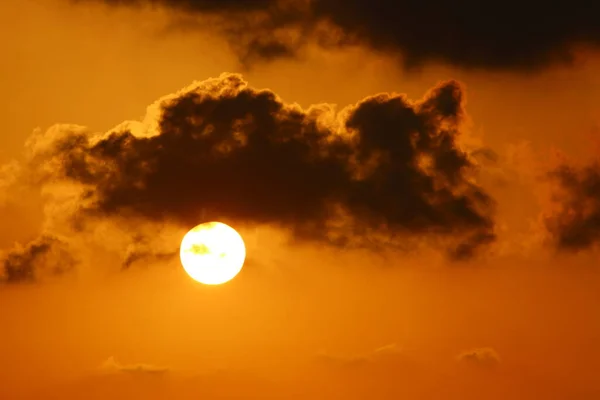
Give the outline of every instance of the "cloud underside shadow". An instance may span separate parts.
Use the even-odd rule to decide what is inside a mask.
[[[104,3],[113,6],[143,7],[160,5],[174,11],[173,28],[181,29],[193,27],[219,32],[225,36],[244,64],[249,65],[261,61],[298,56],[307,45],[312,43],[328,49],[360,45],[386,54],[402,56],[404,67],[410,68],[419,67],[429,62],[441,62],[468,69],[534,71],[553,65],[570,64],[574,59],[574,49],[584,46],[597,48],[600,43],[600,28],[594,16],[600,14],[600,5],[557,1],[545,5],[542,13],[537,5],[510,0],[487,5],[473,0],[454,3],[436,0],[425,4],[416,0],[400,2],[393,0],[378,1],[376,5],[366,0],[263,0],[257,1],[227,0],[73,0],[77,2]],[[200,22],[194,16],[202,17]]]

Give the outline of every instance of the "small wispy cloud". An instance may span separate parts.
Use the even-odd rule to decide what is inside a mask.
[[[486,347],[482,348],[475,348],[465,351],[461,353],[456,357],[459,362],[466,363],[488,367],[494,367],[500,364],[501,360],[497,352],[493,348]]]
[[[321,352],[317,354],[317,360],[328,363],[348,365],[355,365],[374,362],[401,354],[402,348],[393,343],[375,349],[367,353],[348,355],[333,355],[326,352]]]
[[[111,373],[123,373],[146,374],[162,374],[167,372],[171,369],[168,367],[141,363],[135,364],[123,364],[116,360],[115,357],[111,356],[100,365],[100,370],[104,372]]]

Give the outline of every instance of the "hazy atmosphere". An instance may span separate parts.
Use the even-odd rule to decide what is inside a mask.
[[[600,43],[599,6],[563,2],[549,3],[543,11],[512,1],[495,4],[404,1],[316,0],[11,0],[0,3],[0,40],[5,62],[0,64],[0,115],[3,125],[0,171],[0,399],[533,399],[600,399]],[[245,242],[245,261],[239,275],[224,284],[206,286],[185,273],[179,251],[184,235],[197,224],[218,220],[236,229]]]

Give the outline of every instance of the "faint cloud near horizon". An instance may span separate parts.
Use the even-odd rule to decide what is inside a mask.
[[[159,366],[148,364],[141,363],[133,364],[123,364],[118,361],[114,356],[110,356],[109,358],[102,363],[99,367],[100,371],[107,373],[123,373],[146,374],[162,374],[170,371],[170,368],[165,366]]]
[[[342,355],[334,355],[322,351],[317,354],[316,359],[321,362],[349,365],[353,365],[362,364],[370,362],[375,362],[382,359],[399,355],[402,353],[402,347],[394,343],[393,343],[375,349],[369,353],[355,354],[346,356]]]
[[[461,353],[457,356],[457,361],[462,363],[466,363],[472,365],[479,365],[484,367],[489,368],[495,367],[499,365],[501,361],[500,357],[494,348],[484,347],[482,348],[475,348],[465,351]]]

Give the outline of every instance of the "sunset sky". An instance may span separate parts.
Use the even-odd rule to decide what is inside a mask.
[[[0,399],[443,399],[599,399],[600,395],[600,26],[600,6],[559,0],[541,8],[511,0],[503,2],[312,0],[11,0],[0,2],[1,90],[0,209]],[[210,287],[192,280],[182,268],[178,250],[185,232],[206,221],[221,221],[235,228],[245,240],[247,256],[241,274],[225,284]]]

